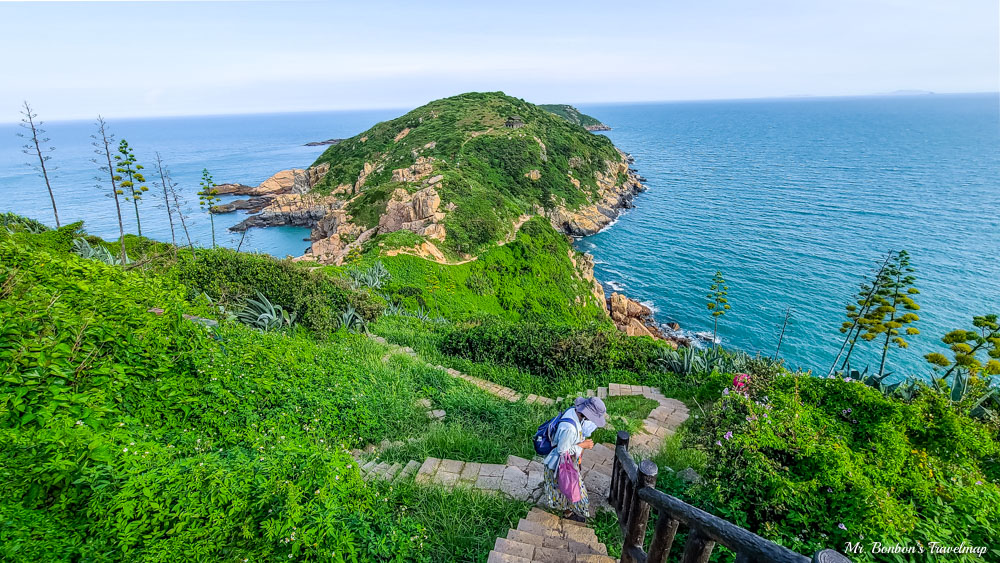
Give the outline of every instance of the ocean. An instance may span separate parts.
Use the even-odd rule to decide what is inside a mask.
[[[632,154],[649,188],[611,227],[576,244],[596,257],[596,275],[609,293],[616,289],[651,306],[660,322],[676,321],[688,335],[712,330],[706,297],[713,273],[719,269],[727,279],[732,310],[719,321],[722,345],[773,355],[786,309],[792,312],[780,352],[790,366],[825,374],[842,341],[838,328],[863,276],[889,250],[907,249],[916,270],[921,334],[909,338],[910,348],[890,351],[889,367],[897,376],[929,374],[924,353],[944,350],[938,339],[950,329],[970,327],[972,315],[1000,312],[1000,114],[997,95],[905,96],[692,102],[579,106],[614,129],[606,133],[619,148]],[[154,152],[159,151],[185,198],[193,239],[202,246],[211,245],[210,221],[196,204],[201,169],[208,168],[217,183],[234,182],[255,185],[281,169],[308,166],[326,147],[305,147],[306,142],[351,136],[404,110],[109,120],[111,131],[130,142],[151,186],[141,207],[144,235],[170,240],[164,208],[158,207]],[[56,169],[53,182],[63,224],[84,219],[87,232],[116,239],[118,223],[108,209],[107,186],[97,189],[91,142],[92,122],[47,123]],[[0,208],[52,222],[47,192],[21,152],[15,124],[0,124]],[[276,228],[250,231],[241,248],[280,256],[301,254],[307,246],[308,229]],[[226,230],[245,216],[238,213],[216,216],[218,243],[235,248],[241,236]],[[876,346],[865,345],[854,356],[855,367],[878,363]],[[124,209],[128,230],[136,232],[131,208]]]
[[[844,340],[838,329],[862,279],[889,250],[908,250],[915,271],[920,320],[911,325],[921,331],[906,349],[890,349],[888,364],[895,377],[931,374],[923,354],[945,350],[939,338],[954,328],[971,328],[972,316],[1000,312],[1000,115],[997,94],[761,100],[580,107],[613,127],[607,135],[623,150],[630,153],[650,189],[635,199],[635,206],[607,230],[579,241],[577,247],[596,256],[596,278],[653,307],[660,322],[677,321],[688,332],[712,331],[706,296],[715,271],[721,271],[728,283],[731,311],[719,321],[722,345],[774,355],[786,309],[791,308],[791,319],[779,352],[789,365],[825,375]],[[878,367],[878,346],[860,342],[851,362],[855,368]]]

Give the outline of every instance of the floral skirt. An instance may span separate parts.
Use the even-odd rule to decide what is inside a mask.
[[[580,484],[581,496],[581,500],[575,503],[571,502],[560,490],[557,478],[557,471],[549,468],[545,465],[544,474],[544,496],[550,508],[561,511],[570,510],[576,514],[585,518],[590,516],[588,491],[582,481],[582,471]],[[580,465],[578,459],[576,464]]]

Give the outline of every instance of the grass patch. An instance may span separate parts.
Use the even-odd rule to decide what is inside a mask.
[[[607,410],[607,427],[598,429],[591,435],[595,443],[615,443],[617,431],[624,430],[634,434],[641,430],[643,420],[648,417],[651,411],[659,405],[656,401],[640,396],[614,396],[604,400]]]
[[[426,487],[409,484],[400,486],[380,484],[380,489],[388,494],[388,501],[398,513],[421,524],[425,530],[421,553],[433,562],[485,562],[497,537],[505,537],[508,529],[516,528],[518,520],[528,512],[532,504],[511,499],[504,496],[459,488],[449,491],[436,487]]]

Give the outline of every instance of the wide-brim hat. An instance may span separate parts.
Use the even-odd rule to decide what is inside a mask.
[[[574,403],[575,410],[580,414],[593,422],[599,427],[605,426],[606,407],[604,403],[600,398],[594,397],[578,397]]]

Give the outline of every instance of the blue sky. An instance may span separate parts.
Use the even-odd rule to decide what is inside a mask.
[[[98,112],[111,117],[294,111],[416,106],[432,99],[471,90],[500,90],[532,101],[569,103],[868,94],[910,89],[950,92],[997,91],[1000,76],[997,0],[706,0],[617,3],[604,1],[388,2],[368,0],[348,2],[0,2],[2,77],[0,81],[0,122],[15,121],[19,102],[28,98],[47,119],[93,118]]]

